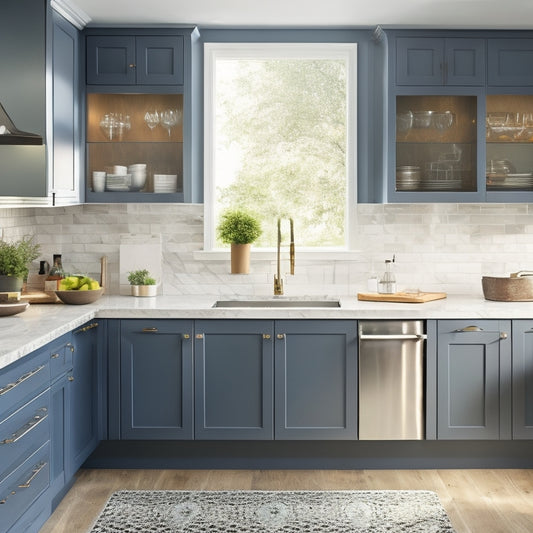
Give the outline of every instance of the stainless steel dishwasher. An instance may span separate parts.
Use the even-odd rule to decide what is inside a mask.
[[[373,321],[359,321],[359,440],[415,440],[424,439],[425,433],[424,389],[425,383],[425,342],[424,321],[379,320]]]

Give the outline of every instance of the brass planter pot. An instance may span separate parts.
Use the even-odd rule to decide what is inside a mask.
[[[144,297],[153,297],[157,295],[158,285],[131,285],[131,292],[133,296]]]
[[[248,274],[250,267],[250,256],[251,244],[231,244],[231,274]]]

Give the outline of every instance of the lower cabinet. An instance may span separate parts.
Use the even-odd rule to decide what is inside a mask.
[[[437,359],[438,386],[437,399],[437,439],[489,439],[494,440],[511,438],[511,322],[495,320],[438,320]]]
[[[512,378],[513,432],[512,430],[513,439],[533,439],[533,320],[513,320],[513,326],[512,351],[513,355],[512,360]]]
[[[273,439],[273,346],[274,322],[267,320],[200,320],[195,322],[195,439]]]
[[[193,434],[192,371],[192,320],[138,320],[120,320],[120,439],[192,439]]]
[[[357,322],[352,320],[323,320],[319,321],[305,320],[280,320],[275,322],[275,439],[357,439]]]

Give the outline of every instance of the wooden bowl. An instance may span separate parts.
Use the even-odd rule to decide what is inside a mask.
[[[83,291],[75,290],[59,290],[55,291],[56,294],[61,301],[66,304],[71,304],[76,305],[92,303],[99,299],[102,295],[105,289],[101,288],[100,289]]]

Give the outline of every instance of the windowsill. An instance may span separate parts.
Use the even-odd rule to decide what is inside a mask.
[[[308,261],[321,261],[326,260],[333,261],[337,260],[342,261],[353,261],[361,258],[361,250],[316,250],[296,249],[295,255],[297,260]],[[200,250],[192,252],[194,260],[209,261],[230,260],[230,249],[226,250]],[[257,250],[251,249],[251,261],[264,261],[273,262],[277,260],[277,252],[274,250]],[[286,257],[289,253],[287,249],[281,249],[282,256]]]

